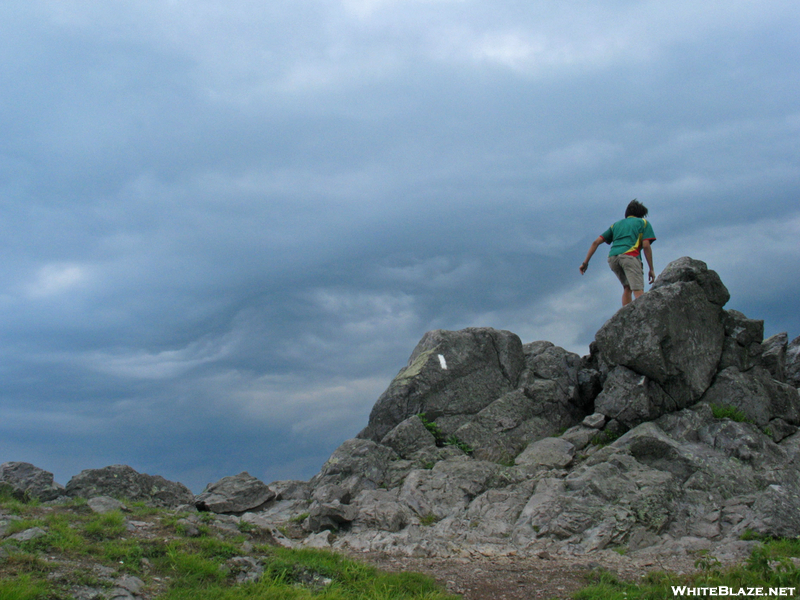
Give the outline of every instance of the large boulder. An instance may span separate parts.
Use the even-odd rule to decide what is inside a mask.
[[[199,510],[212,512],[220,514],[241,514],[248,511],[255,511],[276,498],[276,493],[261,481],[246,472],[237,475],[225,477],[215,483],[208,484],[201,494],[195,497],[195,504]]]
[[[20,499],[34,498],[43,501],[53,500],[65,494],[64,487],[54,482],[53,474],[25,462],[7,462],[0,465],[0,489],[5,488],[9,490],[12,495]]]
[[[624,366],[617,366],[610,371],[602,391],[595,400],[595,411],[609,419],[615,419],[629,428],[646,421],[652,420],[668,412],[674,411],[677,407],[675,401],[661,389],[659,385],[644,375],[639,374]]]
[[[393,449],[368,440],[355,438],[345,441],[340,447],[336,449],[317,475],[312,478],[310,482],[312,489],[333,484],[345,490],[353,497],[363,490],[373,490],[390,485],[392,478],[392,471],[393,463],[401,458]]]
[[[113,465],[104,468],[84,470],[69,481],[66,487],[66,495],[73,497],[91,498],[99,496],[106,496],[133,501],[144,501],[156,506],[171,507],[194,503],[194,494],[183,484],[169,481],[160,476],[153,476],[139,473],[128,465]]]
[[[730,298],[730,294],[717,273],[713,270],[709,270],[705,262],[687,257],[682,257],[668,264],[665,269],[661,272],[651,288],[653,290],[680,282],[697,282],[710,302],[722,308]]]
[[[426,333],[412,353],[407,366],[401,370],[373,407],[367,427],[359,433],[358,438],[379,442],[397,425],[413,415],[424,413],[429,420],[435,420],[445,434],[451,434],[461,425],[500,396],[516,388],[524,365],[524,356],[520,339],[514,333],[488,328],[469,328],[459,331],[436,330]]]
[[[621,365],[656,382],[673,400],[678,408],[687,406],[698,400],[711,383],[721,357],[724,340],[724,327],[722,323],[722,309],[716,304],[709,301],[703,288],[695,281],[679,281],[653,290],[619,310],[596,334],[596,345],[604,361],[610,365]]]

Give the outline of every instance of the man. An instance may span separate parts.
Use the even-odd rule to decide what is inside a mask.
[[[643,250],[649,267],[648,280],[651,285],[655,280],[651,245],[656,239],[651,225],[647,220],[648,209],[634,198],[629,204],[625,212],[625,219],[616,222],[593,242],[584,261],[579,268],[581,274],[585,273],[591,258],[599,246],[603,243],[611,244],[608,261],[610,267],[623,285],[622,306],[626,305],[643,294],[644,288],[643,267],[640,254]]]

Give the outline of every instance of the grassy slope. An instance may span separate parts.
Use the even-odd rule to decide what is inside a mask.
[[[255,542],[258,536],[243,532],[217,530],[212,523],[200,526],[200,536],[186,537],[179,516],[132,503],[129,515],[117,511],[102,515],[93,514],[81,500],[58,508],[41,506],[36,503],[21,503],[6,497],[0,499],[0,515],[15,515],[21,519],[10,523],[0,547],[0,597],[4,600],[67,600],[76,588],[111,588],[115,579],[125,575],[134,575],[144,582],[143,595],[161,600],[398,600],[455,600],[455,596],[446,594],[428,577],[411,573],[390,574],[331,552],[316,550],[290,550]],[[235,583],[242,569],[231,558],[244,556],[254,559],[265,569],[258,583]],[[25,542],[12,541],[9,536],[34,527],[42,528],[47,535]],[[145,536],[129,531],[125,519],[148,523]]]

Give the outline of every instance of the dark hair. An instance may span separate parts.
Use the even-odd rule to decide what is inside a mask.
[[[635,217],[642,218],[646,217],[648,213],[648,209],[642,204],[635,199],[628,204],[625,213],[625,217],[633,216]]]

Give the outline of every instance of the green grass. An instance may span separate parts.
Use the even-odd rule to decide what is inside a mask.
[[[446,594],[429,577],[408,573],[390,574],[335,553],[312,549],[292,550],[262,545],[246,545],[248,530],[233,533],[213,529],[213,515],[200,515],[205,535],[188,539],[180,535],[175,526],[179,516],[145,506],[134,506],[131,514],[137,518],[149,519],[154,536],[144,537],[128,531],[125,513],[114,511],[101,515],[89,512],[83,501],[51,509],[3,495],[0,499],[0,508],[24,517],[11,525],[14,532],[40,526],[47,535],[27,542],[0,541],[7,555],[0,563],[0,600],[65,600],[71,597],[70,589],[76,585],[103,588],[113,585],[108,578],[99,577],[91,565],[103,565],[116,576],[132,574],[144,580],[146,586],[160,588],[157,600],[449,600],[457,597]],[[263,566],[264,572],[258,583],[238,584],[235,577],[241,569],[229,559],[247,555]],[[54,568],[54,564],[71,566]]]
[[[443,593],[429,577],[412,573],[383,573],[372,567],[331,552],[318,550],[291,550],[270,547],[263,548],[265,569],[262,578],[258,583],[232,586],[219,582],[201,587],[176,585],[160,600],[395,600],[454,600],[458,597]]]
[[[467,455],[471,455],[474,451],[471,446],[454,435],[447,437],[436,422],[429,421],[424,413],[419,413],[418,416],[426,428],[433,436],[437,447],[453,446],[459,449]]]
[[[49,590],[49,586],[44,582],[31,580],[30,575],[22,575],[18,579],[10,580],[0,580],[0,597],[4,600],[44,600],[48,598]]]
[[[694,596],[675,594],[675,587],[702,588],[726,586],[735,590],[762,587],[766,596],[771,588],[786,588],[795,587],[795,597],[800,591],[800,570],[789,557],[800,557],[800,540],[765,540],[762,545],[756,548],[746,562],[738,566],[724,568],[715,557],[708,555],[699,556],[695,564],[699,571],[691,574],[681,575],[658,572],[649,573],[638,583],[622,581],[613,574],[606,571],[599,570],[589,575],[589,585],[574,595],[575,600],[651,600]]]
[[[737,422],[747,422],[752,423],[753,421],[746,416],[744,412],[732,406],[724,405],[711,404],[712,415],[717,419],[722,419],[727,418]]]

